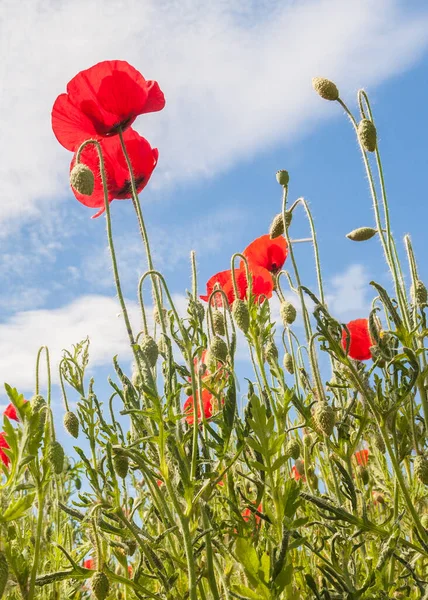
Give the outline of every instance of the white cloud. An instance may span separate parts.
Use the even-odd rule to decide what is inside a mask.
[[[329,310],[334,317],[345,321],[354,318],[359,318],[366,317],[370,310],[370,301],[369,297],[372,290],[369,284],[371,279],[367,271],[366,267],[360,264],[350,265],[343,273],[333,276],[329,282],[328,288],[329,292],[326,299]]]
[[[403,70],[418,57],[426,47],[427,15],[409,15],[398,0],[377,0],[375,11],[371,0],[302,0],[298,3],[273,0],[257,3],[235,0],[215,2],[187,0],[75,0],[68,2],[53,0],[3,0],[0,26],[2,94],[0,98],[0,195],[0,221],[36,217],[54,209],[62,192],[66,192],[69,154],[58,146],[50,129],[50,110],[55,97],[64,90],[68,80],[78,71],[106,58],[123,58],[135,65],[149,78],[158,78],[166,94],[168,107],[161,113],[140,117],[137,126],[160,150],[160,167],[153,179],[153,187],[169,180],[173,184],[190,177],[212,176],[260,150],[281,142],[287,142],[301,134],[317,119],[337,114],[338,110],[325,105],[311,90],[310,80],[314,74],[334,78],[346,92],[362,85],[369,86]]]

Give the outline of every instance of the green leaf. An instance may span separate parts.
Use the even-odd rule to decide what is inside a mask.
[[[232,591],[233,591],[239,594],[239,595],[247,600],[261,600],[260,595],[257,591],[257,593],[253,591],[249,588],[244,585],[240,584],[233,586]]]
[[[283,591],[285,587],[291,583],[293,571],[293,566],[290,562],[290,564],[285,565],[281,571],[276,578],[274,582],[279,595]]]
[[[235,552],[238,559],[243,566],[249,579],[252,579],[255,584],[259,581],[258,571],[260,567],[260,562],[256,551],[249,541],[241,537],[239,537],[236,542],[235,548]]]
[[[7,522],[11,521],[16,520],[22,517],[27,510],[33,505],[35,497],[35,492],[25,495],[27,496],[22,497],[8,507],[0,517],[0,522]]]

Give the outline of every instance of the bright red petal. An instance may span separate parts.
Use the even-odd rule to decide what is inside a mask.
[[[350,322],[346,325],[349,331],[350,339],[348,355],[353,359],[362,361],[372,359],[370,348],[373,344],[370,336],[367,319],[358,319]],[[342,332],[342,346],[346,351],[347,337],[347,333],[344,329]]]
[[[10,403],[5,410],[4,413],[5,416],[12,420],[19,421],[18,414],[17,416],[17,411],[15,407],[12,403]]]
[[[210,278],[207,283],[207,292],[205,296],[200,296],[201,299],[208,302],[209,298],[211,294],[214,290],[217,283],[222,290],[223,290],[227,297],[229,304],[232,304],[235,298],[235,294],[234,294],[232,278],[230,270],[226,270],[218,273]],[[216,293],[215,300],[220,307],[222,304],[221,295]],[[235,270],[235,274],[237,274],[239,270]]]
[[[7,441],[5,436],[6,436],[5,432],[1,432],[0,435],[0,459],[7,467],[10,463],[10,459],[9,456],[2,451],[1,448],[4,448],[9,449],[10,447]]]
[[[256,239],[245,249],[243,253],[247,260],[251,270],[256,267],[263,267],[272,273],[276,273],[282,269],[288,254],[287,242],[283,237],[279,237],[272,240],[269,235],[265,235]]]
[[[210,418],[212,415],[212,396],[205,388],[202,392],[202,406],[204,411],[204,415],[206,419]],[[193,396],[188,397],[183,406],[183,412],[187,415],[186,420],[189,425],[193,425],[194,421],[194,407]],[[200,404],[197,399],[197,413],[198,421],[202,420],[201,419]]]
[[[52,128],[55,136],[60,144],[67,149],[72,151],[76,151],[83,141],[93,138],[98,139],[99,136],[93,123],[88,116],[83,113],[71,103],[68,94],[61,94],[55,101],[52,111]]]
[[[264,268],[255,266],[251,269],[252,283],[252,292],[255,297],[255,300],[259,302],[265,298],[271,298],[273,291],[273,280],[269,271]],[[247,291],[247,278],[245,268],[243,267],[236,271],[237,275],[237,281],[240,299],[245,299]]]

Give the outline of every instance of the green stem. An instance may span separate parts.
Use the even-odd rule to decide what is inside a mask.
[[[37,495],[38,499],[38,513],[36,534],[34,550],[34,555],[33,564],[31,572],[30,584],[29,589],[28,596],[27,600],[33,600],[34,596],[35,588],[35,583],[39,565],[40,557],[41,539],[43,523],[44,494],[40,489],[40,482],[38,485],[38,491]]]

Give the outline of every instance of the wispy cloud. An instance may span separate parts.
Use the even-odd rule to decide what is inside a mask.
[[[310,82],[312,75],[325,75],[337,80],[343,90],[376,83],[402,70],[419,57],[426,46],[427,14],[412,15],[403,1],[377,0],[375,11],[371,0],[303,0],[299,3],[274,0],[252,4],[239,0],[215,2],[136,0],[76,0],[68,2],[53,0],[3,0],[0,26],[2,94],[0,98],[0,169],[0,221],[38,217],[58,204],[58,197],[68,189],[67,176],[69,153],[58,147],[50,129],[50,110],[56,96],[76,72],[106,58],[124,58],[139,67],[147,77],[158,79],[166,93],[167,107],[162,113],[146,116],[138,121],[138,129],[160,148],[160,167],[153,179],[153,187],[196,177],[211,177],[259,151],[299,137],[317,120],[333,113],[312,93]]]

